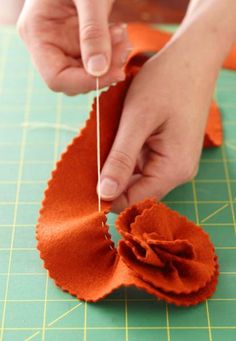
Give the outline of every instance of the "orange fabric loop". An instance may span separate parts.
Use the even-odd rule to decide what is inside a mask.
[[[106,222],[106,215],[110,209],[110,203],[102,201],[102,212],[97,211],[98,200],[96,192],[97,177],[96,142],[96,104],[94,103],[85,127],[66,149],[57,165],[48,184],[38,222],[37,229],[38,248],[45,267],[58,286],[81,299],[88,301],[96,301],[104,297],[120,286],[129,286],[133,285],[170,303],[187,306],[198,303],[212,295],[216,287],[218,272],[218,265],[213,246],[206,233],[202,229],[162,204],[156,202],[152,199],[148,199],[129,208],[121,213],[117,220],[116,225],[122,236],[117,249],[111,239]],[[139,68],[133,59],[127,69],[128,76],[125,81],[111,87],[100,95],[101,159],[102,167],[110,150],[117,131],[125,97],[133,76]],[[221,123],[218,108],[213,104],[211,111],[206,134],[207,145],[211,143],[220,144],[222,136],[220,132]]]

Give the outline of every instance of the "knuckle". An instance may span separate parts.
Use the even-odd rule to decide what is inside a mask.
[[[114,168],[121,170],[119,171],[124,171],[126,172],[132,170],[134,163],[133,159],[126,153],[122,151],[114,150],[112,150],[109,156],[109,162],[113,169]]]
[[[46,81],[47,85],[49,89],[55,92],[59,92],[63,91],[61,89],[61,87],[57,79],[53,77],[49,78]]]
[[[80,37],[82,42],[89,42],[95,40],[97,40],[103,38],[104,34],[104,30],[96,23],[95,22],[91,22],[82,26],[80,32]]]

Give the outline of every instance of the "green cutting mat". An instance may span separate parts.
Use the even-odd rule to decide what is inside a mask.
[[[140,340],[179,341],[187,339],[206,341],[232,341],[236,339],[236,200],[236,72],[222,71],[217,88],[216,97],[223,113],[225,133],[225,142],[223,148],[204,151],[201,161],[199,174],[195,180],[174,191],[166,198],[166,202],[173,208],[199,223],[210,235],[215,245],[219,257],[221,274],[217,291],[211,299],[195,307],[187,308],[177,308],[156,300],[151,296],[132,288],[126,290],[120,289],[101,302],[94,304],[83,303],[58,289],[47,276],[35,247],[35,226],[43,190],[52,168],[58,156],[75,134],[72,129],[78,130],[86,119],[91,103],[91,96],[81,96],[70,98],[50,92],[33,69],[26,51],[13,30],[2,28],[0,32],[0,339],[5,341],[32,340],[69,340],[136,341]],[[37,129],[30,125],[35,122],[41,125]],[[109,219],[112,225],[116,216],[110,215]]]

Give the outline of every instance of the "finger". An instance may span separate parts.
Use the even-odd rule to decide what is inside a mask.
[[[150,197],[154,197],[158,200],[162,199],[168,193],[181,182],[175,175],[175,169],[174,164],[169,163],[166,159],[161,156],[155,155],[151,156],[149,160],[145,166],[142,174],[137,174],[133,175],[130,179],[129,184],[124,192],[113,202],[112,209],[116,212],[120,212],[125,208],[145,198]]]
[[[128,190],[123,193],[113,202],[112,207],[112,211],[118,213],[127,207],[134,204],[139,201],[149,197],[154,197],[158,200],[162,199],[166,195],[175,187],[174,184],[171,184],[166,181],[168,179],[155,177],[141,176],[137,181],[133,180],[134,182]]]
[[[112,59],[111,61],[112,67],[117,67],[117,69],[122,69],[127,61],[129,55],[132,50],[131,44],[128,38],[128,35],[125,23],[121,25],[126,28],[124,30],[122,35],[117,35],[117,26],[114,26],[110,28],[112,43]]]
[[[42,46],[31,49],[34,62],[35,65],[44,80],[51,90],[58,92],[63,92],[69,95],[75,95],[79,93],[85,93],[96,88],[96,84],[95,79],[86,72],[83,67],[79,67],[81,63],[70,57],[67,57],[58,47],[48,44],[43,44]],[[109,85],[114,82],[124,79],[124,72],[114,67],[109,74],[107,74],[100,79],[100,84],[101,88]]]
[[[125,109],[122,115],[120,123],[116,137],[110,152],[102,170],[100,192],[102,199],[107,200],[112,200],[118,197],[125,189],[134,170],[138,156],[147,136],[147,131],[143,127],[142,116],[137,110],[135,114],[132,108],[128,109]]]
[[[154,197],[158,200],[160,200],[176,187],[191,180],[197,173],[197,166],[194,166],[194,162],[186,163],[186,157],[180,156],[180,154],[169,156],[169,157],[151,152],[148,160],[143,169],[143,173],[138,175],[134,174],[130,179],[129,184],[126,189],[113,203],[112,208],[114,212],[120,212],[125,208],[135,203],[148,197]]]
[[[110,37],[108,19],[109,11],[108,0],[102,0],[99,1],[95,0],[76,0],[76,4],[78,11],[79,21],[80,39],[82,58],[85,68],[90,75],[96,76],[100,76],[105,74],[108,70],[110,66],[111,62],[111,39]]]

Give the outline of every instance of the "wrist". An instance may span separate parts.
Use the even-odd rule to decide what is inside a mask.
[[[233,38],[216,29],[210,26],[209,22],[207,20],[198,18],[200,20],[192,21],[184,21],[180,26],[176,33],[173,36],[169,44],[176,43],[181,47],[181,46],[185,49],[184,53],[200,58],[205,61],[206,64],[209,63],[209,66],[217,66],[217,64],[220,68],[233,45]]]
[[[236,9],[236,4],[235,0],[231,7],[229,6],[232,1],[230,0],[223,1],[219,0],[211,0],[207,1],[199,0],[193,0],[191,3],[184,19],[176,33],[171,40],[179,40],[185,41],[185,45],[194,52],[204,55],[207,61],[208,57],[212,62],[221,65],[229,52],[232,46],[236,41],[236,27],[235,23]]]

